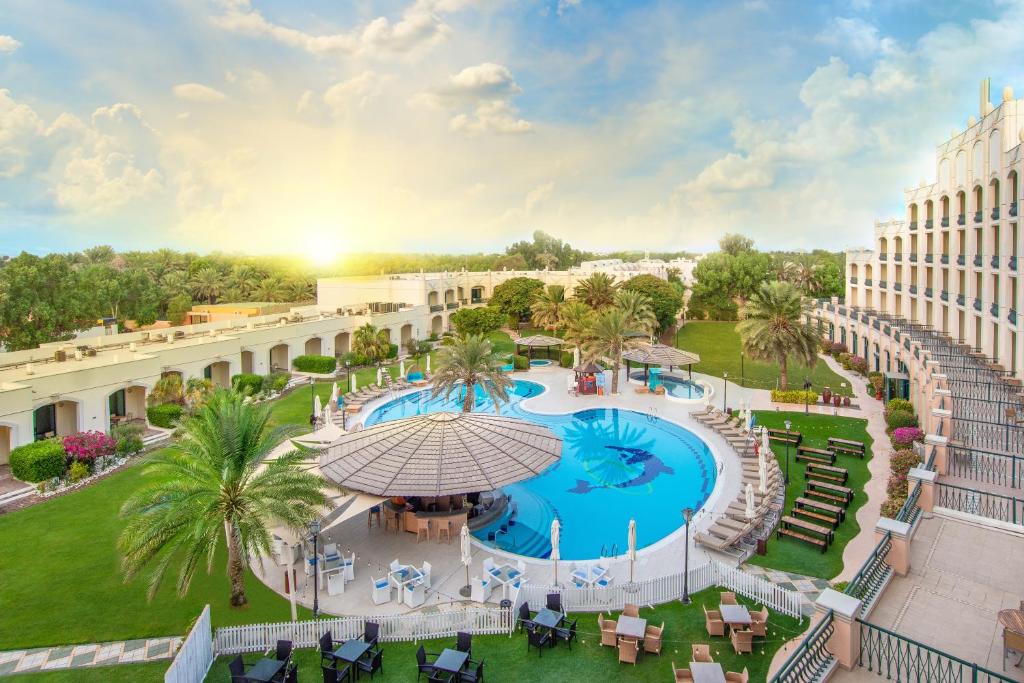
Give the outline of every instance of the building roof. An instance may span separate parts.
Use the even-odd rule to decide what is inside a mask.
[[[624,352],[622,356],[624,360],[646,365],[671,366],[681,366],[699,363],[701,358],[696,354],[662,344],[646,344],[641,347]]]
[[[594,361],[587,361],[574,368],[574,373],[579,373],[594,374],[603,372],[604,369]]]
[[[344,435],[325,449],[321,456],[321,471],[326,478],[348,489],[383,496],[440,496],[492,490],[535,476],[559,460],[563,442],[547,427],[512,418],[490,414],[442,412],[396,420]]]
[[[537,347],[547,347],[565,344],[565,341],[556,337],[541,334],[524,337],[514,340],[514,344],[518,346]]]

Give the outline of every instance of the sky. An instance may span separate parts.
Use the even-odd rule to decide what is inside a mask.
[[[726,231],[747,233],[761,248],[836,249],[870,244],[874,219],[902,216],[902,189],[935,177],[935,146],[977,114],[979,80],[991,76],[994,101],[1008,84],[1024,92],[1024,1],[963,2],[888,0],[688,2],[569,0],[77,0],[0,0],[0,253],[65,251],[103,243],[122,250],[172,247],[202,252],[297,253],[320,259],[351,251],[491,251],[540,229],[585,249],[709,250]]]

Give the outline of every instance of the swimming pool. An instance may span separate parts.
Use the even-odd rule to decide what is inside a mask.
[[[700,509],[716,485],[716,463],[706,444],[693,433],[669,421],[633,411],[600,408],[559,415],[546,415],[530,412],[521,405],[525,399],[542,394],[544,387],[534,382],[517,380],[501,413],[548,426],[564,441],[561,461],[534,478],[504,488],[514,502],[505,516],[473,533],[479,541],[518,554],[542,558],[550,556],[550,524],[557,516],[561,525],[560,556],[566,560],[580,560],[625,553],[628,520],[637,519],[637,548],[650,546],[682,526],[681,508]],[[431,398],[429,389],[398,398],[373,411],[366,419],[366,425],[432,412],[460,410],[462,399],[454,393],[450,400]],[[494,405],[477,386],[474,412],[494,412]]]
[[[549,359],[537,359],[529,361],[530,367],[543,367],[551,365],[553,361]]]
[[[704,388],[701,384],[669,375],[659,375],[660,382],[665,385],[666,393],[673,397],[685,399],[696,400],[702,399],[704,395]],[[642,383],[643,381],[643,371],[639,372],[634,372],[630,374],[630,379]]]

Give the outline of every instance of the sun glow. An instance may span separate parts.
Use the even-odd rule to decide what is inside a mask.
[[[339,258],[341,251],[341,238],[334,232],[337,228],[326,226],[317,226],[308,230],[302,241],[301,255],[316,265],[327,265],[334,262]]]

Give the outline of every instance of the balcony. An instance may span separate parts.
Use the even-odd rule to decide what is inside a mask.
[[[960,213],[962,214],[958,214],[957,220],[957,224],[963,226],[961,225],[965,225],[965,214]]]
[[[858,281],[857,277],[850,277],[850,283],[854,285],[855,285],[859,282]]]
[[[999,265],[999,256],[997,255],[993,255],[991,259],[990,264],[993,269],[998,269]]]
[[[1009,214],[1012,218],[1017,216],[1017,202],[1011,202],[1009,208]]]
[[[991,219],[994,220],[999,220],[1000,212],[999,207],[994,207],[991,212]]]
[[[973,306],[975,310],[980,312],[982,309],[982,302],[980,298],[975,298],[973,302]]]
[[[925,222],[925,230],[929,230],[933,228],[934,223],[933,219],[927,219]]]
[[[869,287],[872,286],[872,280],[870,279],[865,279],[864,281],[864,285]]]
[[[942,254],[940,257],[940,261],[942,265],[948,265],[949,263],[949,254]]]
[[[486,304],[488,301],[488,299],[479,297],[473,297],[470,301],[471,304]]]
[[[990,306],[990,314],[994,317],[998,318],[999,314],[999,307],[997,302],[993,302]]]
[[[1015,310],[1011,308],[1008,312],[1007,316],[1008,320],[1012,325],[1016,325],[1017,321],[1017,315]]]
[[[915,252],[913,252],[909,254],[909,260],[912,262],[917,262],[918,260],[918,254]]]
[[[981,254],[976,254],[973,259],[973,263],[974,267],[981,268],[983,260]]]
[[[962,267],[965,266],[965,257],[963,254],[959,254],[957,258],[957,265]]]
[[[879,261],[887,261],[888,255],[886,252],[879,252],[878,257]]]
[[[924,293],[926,298],[933,298],[933,288],[931,287],[926,287]]]
[[[449,310],[453,310],[459,308],[460,303],[456,302],[448,302],[445,307]]]
[[[897,281],[893,283],[893,289],[898,292],[902,291],[902,283],[898,281]]]
[[[977,223],[981,223],[983,219],[983,212],[981,211],[977,211],[974,215],[974,222]]]
[[[1015,271],[1017,270],[1017,256],[1011,256],[1008,263],[1010,270]]]
[[[916,285],[912,283],[909,287],[909,291],[911,295],[916,295],[918,290]]]
[[[941,227],[944,228],[948,228],[949,226],[949,216],[945,216],[941,218]]]
[[[887,289],[888,285],[887,281],[883,280],[879,280],[878,283],[878,287],[881,289]]]
[[[940,300],[944,302],[948,302],[949,300],[949,294],[947,290],[941,290],[940,293]]]
[[[435,312],[439,312],[444,310],[444,305],[442,304],[434,304],[429,307],[430,312],[434,313]]]
[[[895,253],[893,256],[893,260],[896,262],[901,262],[903,257],[902,253]]]
[[[934,255],[932,253],[929,253],[925,254],[925,262],[928,263],[933,263],[933,259]]]
[[[914,231],[918,230],[918,222],[916,221],[911,221],[909,224],[909,230]]]
[[[957,295],[957,299],[956,301],[959,306],[965,306],[965,295],[961,293]]]

